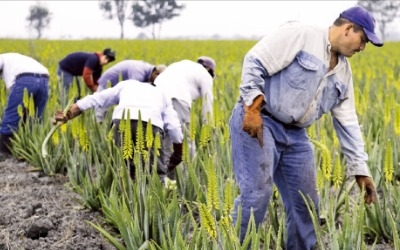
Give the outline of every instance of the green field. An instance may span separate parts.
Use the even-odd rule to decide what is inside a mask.
[[[231,225],[230,214],[238,190],[232,170],[228,123],[231,111],[237,99],[243,56],[257,41],[179,41],[95,40],[69,41],[23,40],[0,40],[0,53],[18,52],[35,58],[50,70],[51,89],[43,124],[39,124],[34,120],[22,125],[15,139],[13,154],[18,157],[43,170],[49,176],[67,171],[70,181],[70,187],[82,197],[82,202],[88,209],[101,210],[108,223],[114,227],[119,234],[107,232],[99,225],[93,225],[119,249],[187,249],[241,249],[236,235],[238,228]],[[176,187],[164,188],[156,176],[150,176],[146,171],[137,173],[137,181],[132,183],[127,172],[123,151],[112,143],[110,131],[111,111],[105,124],[96,124],[94,112],[89,111],[57,130],[47,146],[49,157],[43,158],[41,152],[42,141],[53,126],[50,121],[56,111],[61,110],[56,72],[58,61],[69,53],[77,51],[100,51],[109,46],[117,52],[116,62],[126,59],[143,60],[153,64],[167,64],[184,59],[196,60],[201,54],[213,57],[217,64],[214,86],[214,124],[200,125],[198,114],[202,104],[196,101],[192,111],[192,125],[190,136],[196,139],[198,151],[196,159],[190,162],[184,149],[184,162],[179,166]],[[346,167],[328,114],[307,130],[316,147],[315,155],[318,166],[318,185],[320,196],[320,212],[327,222],[323,225],[316,225],[318,243],[321,249],[364,249],[382,241],[388,242],[396,249],[400,249],[400,196],[399,192],[400,134],[400,43],[388,42],[381,48],[371,47],[349,59],[352,65],[356,105],[369,159],[368,164],[379,194],[379,203],[369,206],[364,205],[357,186],[352,179],[345,179]],[[282,203],[277,192],[268,208],[268,216],[257,234],[253,228],[249,229],[246,243],[252,241],[252,249],[281,249],[286,233]],[[0,86],[0,118],[7,100],[5,85]]]

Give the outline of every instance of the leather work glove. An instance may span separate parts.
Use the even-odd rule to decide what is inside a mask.
[[[373,178],[371,178],[367,176],[356,175],[355,177],[357,183],[360,188],[361,189],[365,188],[365,195],[364,200],[368,205],[372,203],[375,203],[377,199],[377,195],[374,183],[372,179]]]
[[[263,124],[262,119],[260,114],[262,103],[263,105],[263,97],[264,96],[260,95],[253,100],[253,104],[249,106],[244,105],[245,114],[243,119],[242,128],[245,132],[247,132],[252,138],[256,137],[258,141],[260,146],[263,147]]]
[[[61,111],[57,111],[54,117],[55,121],[55,123],[59,122],[66,123],[67,121],[72,119],[80,115],[82,112],[76,104],[72,104],[70,108],[64,116],[64,113]]]
[[[169,162],[167,167],[168,169],[168,171],[170,171],[174,170],[176,166],[182,162],[182,152],[183,144],[181,143],[173,143],[173,152],[171,156],[170,157]]]

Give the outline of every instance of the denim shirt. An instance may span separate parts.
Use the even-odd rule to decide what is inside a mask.
[[[368,156],[364,150],[364,144],[354,104],[354,92],[350,65],[346,57],[340,56],[338,64],[332,71],[328,70],[330,55],[330,44],[328,40],[327,32],[320,32],[309,27],[303,28],[297,24],[290,23],[287,28],[283,26],[281,31],[283,35],[292,34],[294,38],[287,37],[284,44],[273,41],[277,35],[263,39],[246,54],[243,64],[242,81],[240,87],[240,99],[247,105],[251,105],[253,99],[262,93],[265,103],[263,107],[274,117],[284,123],[304,128],[309,127],[326,113],[331,112],[333,119],[333,123],[342,151],[346,158],[348,175],[361,175],[370,176],[366,163]],[[314,46],[318,43],[324,46]],[[287,56],[285,58],[279,57],[279,55]]]

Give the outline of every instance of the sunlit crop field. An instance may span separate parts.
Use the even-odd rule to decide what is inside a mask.
[[[106,40],[54,41],[0,40],[0,53],[18,52],[35,58],[49,69],[51,85],[50,96],[44,116],[43,124],[23,124],[16,137],[13,152],[16,156],[43,170],[48,176],[67,170],[72,189],[81,195],[83,204],[88,208],[101,210],[109,224],[113,226],[119,234],[107,232],[99,225],[93,225],[119,249],[235,249],[240,249],[236,234],[239,227],[232,226],[229,215],[238,192],[232,169],[228,124],[232,108],[237,100],[243,56],[257,41],[166,41]],[[200,125],[198,114],[201,106],[200,100],[195,103],[192,112],[192,127],[188,136],[195,138],[198,148],[197,157],[192,161],[184,153],[184,162],[179,166],[177,182],[174,187],[164,188],[156,176],[138,170],[136,182],[132,182],[127,173],[123,149],[115,147],[111,139],[110,126],[111,111],[107,113],[108,121],[104,124],[96,124],[93,111],[88,111],[56,131],[47,146],[50,157],[43,158],[41,152],[42,142],[53,126],[50,121],[56,111],[61,110],[56,72],[59,60],[69,53],[77,51],[100,51],[108,46],[116,50],[116,61],[131,59],[143,60],[153,64],[167,64],[184,59],[196,60],[201,54],[213,57],[217,64],[214,86],[214,123]],[[352,65],[356,105],[369,159],[368,163],[378,191],[379,203],[365,207],[353,179],[347,179],[345,163],[328,114],[307,130],[315,146],[315,155],[318,165],[318,185],[320,196],[320,216],[326,222],[322,225],[315,223],[319,248],[324,249],[360,249],[373,248],[375,243],[387,242],[395,249],[400,249],[400,194],[399,190],[400,172],[400,76],[400,43],[388,42],[381,49],[368,45],[366,50],[352,57],[350,61]],[[286,232],[283,207],[277,191],[268,209],[268,216],[258,232],[250,227],[245,243],[252,242],[252,249],[282,249]],[[5,87],[3,83],[0,87],[0,118],[3,113],[6,97]],[[317,217],[310,206],[310,211],[317,221]]]

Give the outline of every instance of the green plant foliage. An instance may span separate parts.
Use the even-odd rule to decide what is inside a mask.
[[[11,150],[14,156],[31,164],[34,171],[43,171],[46,175],[67,174],[70,180],[69,187],[81,196],[82,206],[102,212],[107,228],[102,224],[91,224],[118,249],[283,249],[286,235],[284,207],[275,186],[264,223],[256,230],[252,217],[243,244],[238,241],[238,224],[232,225],[231,215],[235,198],[239,192],[232,169],[230,140],[228,124],[231,112],[237,101],[241,76],[243,57],[257,41],[209,41],[159,40],[155,41],[133,40],[93,40],[73,41],[39,40],[31,41],[2,39],[0,43],[0,53],[12,50],[39,59],[50,71],[49,99],[41,122],[34,117],[33,102],[28,93],[24,94],[24,104],[17,108],[20,117],[29,116],[15,133]],[[363,134],[370,172],[378,191],[378,203],[368,206],[363,203],[363,194],[352,177],[346,176],[346,163],[335,135],[331,115],[327,114],[307,130],[315,149],[320,200],[318,217],[315,208],[310,205],[309,210],[314,222],[319,249],[371,249],[381,241],[399,249],[400,211],[399,189],[400,169],[400,83],[399,43],[387,42],[383,48],[368,47],[365,51],[350,58],[353,74],[356,108]],[[102,124],[97,123],[93,111],[88,111],[64,125],[60,125],[46,145],[48,158],[41,155],[41,144],[53,127],[51,121],[56,111],[61,109],[61,88],[56,76],[58,61],[71,51],[87,51],[106,47],[117,48],[119,59],[136,58],[155,64],[163,63],[167,65],[184,58],[194,60],[201,55],[209,55],[217,61],[217,66],[213,89],[215,99],[213,105],[213,118],[204,124],[201,115],[202,100],[193,101],[189,127],[184,129],[183,161],[176,169],[176,189],[167,188],[155,172],[155,164],[149,164],[149,149],[156,149],[156,155],[161,147],[161,135],[152,138],[149,122],[146,128],[139,124],[134,148],[132,143],[129,119],[120,120],[120,130],[123,147],[117,147],[112,138],[112,106]],[[3,115],[8,93],[3,83],[0,87],[0,117]],[[188,147],[188,141],[194,141],[197,147],[196,156],[190,157]],[[77,84],[73,84],[68,94],[70,100],[78,96]],[[132,162],[137,166],[132,180],[129,173],[129,167]],[[81,97],[92,93],[81,84]],[[322,217],[325,221],[324,226],[317,223]],[[239,208],[238,221],[242,217]],[[110,225],[114,231],[106,230]],[[113,65],[106,65],[104,70]]]
[[[124,120],[123,132],[121,137],[123,142],[122,146],[123,156],[125,160],[128,160],[133,158],[133,145],[131,129],[130,116],[130,114],[129,109],[126,115],[126,119],[122,119],[120,120]]]
[[[393,158],[392,145],[390,139],[387,140],[386,146],[385,159],[383,172],[385,176],[385,181],[388,182],[392,182],[394,177],[394,169]]]

